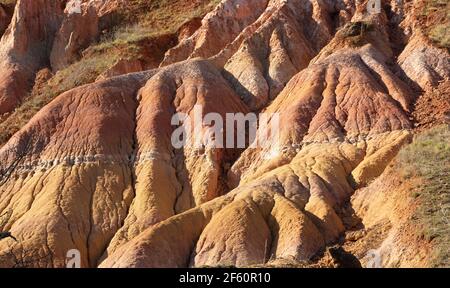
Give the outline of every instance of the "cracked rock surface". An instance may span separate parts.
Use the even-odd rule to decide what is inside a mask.
[[[389,16],[404,15],[398,21],[414,22],[409,6],[400,15],[384,10],[380,14],[370,15],[365,9],[365,1],[267,0],[223,0],[195,26],[195,30],[167,51],[158,68],[102,79],[63,93],[42,109],[0,149],[0,212],[12,210],[12,215],[2,229],[15,235],[20,241],[0,240],[0,267],[12,267],[18,257],[29,258],[33,267],[64,267],[67,250],[80,250],[83,267],[161,267],[248,266],[265,264],[275,259],[290,259],[297,262],[314,262],[326,248],[340,241],[350,227],[345,207],[354,199],[355,209],[364,210],[360,190],[379,178],[400,149],[413,138],[413,106],[422,94],[437,88],[450,78],[449,51],[434,46],[418,32],[410,35],[400,54],[393,47]],[[83,8],[83,14],[67,16],[62,1],[38,0],[18,0],[12,22],[0,42],[0,114],[11,111],[23,96],[28,79],[48,60],[52,67],[62,67],[74,60],[76,52],[98,33],[95,27],[79,28],[86,16],[95,23],[105,6]],[[171,143],[171,136],[176,127],[171,124],[171,117],[178,112],[194,117],[196,105],[203,105],[203,116],[213,111],[224,117],[226,113],[280,113],[278,140],[262,148],[230,149],[209,147],[175,149]],[[347,34],[348,24],[363,21],[370,29]],[[200,132],[209,131],[210,127],[203,123]],[[77,42],[68,41],[77,36]]]

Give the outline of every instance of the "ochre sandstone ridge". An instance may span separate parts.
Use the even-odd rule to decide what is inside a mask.
[[[14,257],[26,257],[34,259],[43,255],[47,256],[44,262],[37,261],[34,266],[59,267],[64,265],[64,255],[68,249],[78,249],[82,254],[82,265],[86,267],[95,265],[112,237],[120,227],[125,218],[134,195],[133,174],[130,162],[134,151],[134,114],[137,107],[135,96],[138,89],[144,82],[145,76],[131,76],[78,88],[62,95],[39,113],[1,149],[1,211],[13,209],[14,213],[5,228],[20,236],[20,244],[13,246],[10,254],[7,242],[2,242],[0,250],[7,252],[1,266],[10,265]],[[34,251],[31,255],[22,251]]]
[[[146,230],[139,236],[120,248],[99,266],[104,267],[185,267],[189,262],[191,266],[202,266],[233,265],[244,266],[263,263],[269,259],[274,257],[306,261],[324,248],[326,243],[333,243],[345,229],[344,224],[335,210],[352,194],[353,190],[346,178],[364,158],[366,147],[364,143],[341,143],[322,145],[317,144],[304,148],[291,162],[263,175],[250,183],[242,185],[228,194],[174,217],[168,219]],[[399,132],[386,139],[382,136],[371,141],[373,146],[396,149],[393,139],[408,137],[408,133]],[[164,251],[175,251],[174,257],[163,258]],[[175,239],[184,243],[180,246],[163,239]],[[247,251],[246,243],[253,243],[253,252]],[[251,223],[261,223],[256,231]],[[176,236],[182,230],[184,235]],[[215,210],[209,212],[211,205]],[[183,247],[182,251],[175,247]]]
[[[450,81],[450,60],[448,56],[448,52],[443,49],[438,48],[431,45],[424,35],[419,32],[412,36],[409,42],[398,59],[398,63],[404,72],[406,77],[411,80],[423,90],[428,90],[429,88],[437,86],[441,82],[446,82]]]
[[[33,118],[31,122],[2,147],[2,188],[5,206],[2,210],[9,209],[10,197],[17,197],[15,204],[25,200],[23,211],[14,207],[13,221],[27,225],[37,217],[31,206],[43,212],[52,208],[60,214],[48,216],[59,223],[80,223],[84,229],[69,226],[57,236],[47,225],[48,220],[41,221],[45,226],[42,231],[59,241],[65,241],[63,237],[74,237],[63,247],[58,247],[53,243],[43,243],[44,239],[21,233],[23,227],[19,224],[10,230],[27,238],[30,243],[40,243],[45,247],[41,254],[48,253],[54,256],[50,265],[61,266],[64,258],[62,251],[71,245],[83,252],[83,265],[94,266],[106,248],[104,244],[112,240],[108,253],[153,224],[219,196],[224,191],[222,175],[223,159],[227,159],[229,153],[203,144],[204,148],[175,150],[171,144],[171,135],[174,127],[170,125],[173,112],[184,112],[195,118],[193,108],[197,104],[204,104],[204,114],[214,111],[219,113],[236,112],[247,113],[247,108],[214,66],[204,61],[190,61],[150,72],[114,78],[78,88],[60,96]],[[54,204],[45,209],[34,203],[35,193]],[[16,182],[16,173],[24,175],[26,184],[11,188]],[[80,214],[76,206],[83,202],[82,219],[72,218]],[[39,184],[46,179],[51,179],[55,184]],[[84,193],[74,198],[72,194],[80,190]],[[74,229],[82,232],[75,236],[70,233]],[[101,199],[100,195],[111,195],[106,199]],[[112,208],[110,217],[104,214]],[[86,115],[97,115],[93,119]],[[27,189],[38,189],[38,193]],[[123,114],[115,114],[118,109]],[[105,227],[98,231],[96,227]],[[31,249],[27,246],[19,249]]]
[[[77,1],[72,0],[67,3],[64,12],[64,18],[56,34],[52,47],[50,55],[50,65],[53,71],[57,71],[63,69],[77,60],[81,57],[81,52],[98,39],[102,29],[106,29],[110,26],[111,16],[125,4],[122,0],[82,1],[80,7],[76,7]]]
[[[448,203],[448,187],[450,172],[449,167],[450,125],[436,122],[435,127],[427,128],[421,125],[421,130],[415,133],[413,141],[409,144],[404,146],[395,158],[388,166],[381,176],[363,188],[356,191],[352,196],[348,210],[353,217],[362,220],[348,230],[342,242],[345,249],[359,258],[364,266],[378,262],[377,266],[386,267],[448,267],[450,260],[448,246],[449,240],[447,215]]]
[[[210,58],[218,67],[223,67],[225,76],[233,85],[241,97],[251,110],[259,110],[267,105],[284,87],[291,77],[307,66],[309,62],[322,47],[331,39],[337,24],[332,19],[332,14],[341,9],[342,15],[348,15],[353,8],[351,4],[340,2],[330,4],[319,1],[289,1],[273,0],[266,3],[260,0],[257,6],[252,5],[251,1],[230,1],[224,1],[212,12],[205,17],[200,28],[190,37],[180,42],[176,47],[169,50],[161,65],[165,65],[182,60],[195,57]],[[230,27],[229,18],[244,17],[245,21],[237,20]],[[216,39],[214,31],[220,31],[221,39]],[[237,7],[238,11],[233,14],[229,11],[235,11],[231,7]]]
[[[190,58],[195,57],[199,57],[208,58],[220,52],[226,45],[234,40],[242,30],[257,19],[267,6],[268,0],[252,0],[248,1],[236,0],[224,0],[211,12],[205,16],[199,29],[190,37],[181,41],[179,45],[168,51],[161,65],[166,65]]]
[[[54,72],[59,70],[79,59],[81,50],[98,39],[100,29],[107,28],[110,14],[119,7],[120,0],[85,1],[75,1],[59,0],[55,1],[43,0],[32,1],[28,0],[18,0],[15,5],[14,14],[8,28],[0,41],[0,65],[2,72],[0,79],[0,115],[13,111],[20,102],[31,91],[36,72],[43,68],[50,66]],[[0,8],[1,19],[0,24],[4,21],[9,21]],[[82,3],[80,7],[75,6],[78,2]]]
[[[136,141],[137,148],[136,183],[136,195],[123,228],[117,234],[111,243],[108,253],[115,250],[117,246],[122,244],[136,236],[146,228],[178,213],[182,212],[220,196],[224,192],[223,181],[223,165],[228,156],[223,149],[217,149],[202,141],[202,147],[189,147],[182,149],[173,149],[171,142],[171,136],[174,126],[170,126],[172,114],[176,112],[185,113],[194,119],[195,115],[194,105],[203,105],[202,115],[212,112],[220,113],[224,118],[225,113],[234,112],[248,113],[247,108],[214,66],[207,62],[194,60],[173,65],[161,70],[146,83],[139,93],[140,103],[137,112]],[[201,130],[206,131],[210,128],[205,125]]]
[[[78,10],[73,10],[69,4],[65,11],[65,16],[60,28],[57,32],[50,56],[50,64],[53,70],[56,71],[66,67],[78,58],[78,52],[83,48],[85,48],[98,37],[99,29],[99,17],[95,8],[93,5],[84,5]]]
[[[223,70],[230,82],[234,84],[241,97],[252,110],[259,110],[267,105],[284,87],[291,77],[306,67],[315,54],[314,47],[305,35],[305,32],[312,28],[307,21],[306,9],[299,5],[289,5],[285,2],[278,6],[269,7],[270,16],[260,18],[261,22],[255,31],[244,31],[235,42],[225,49],[223,53],[217,56],[217,60],[229,56]],[[236,50],[232,56],[229,51]]]
[[[426,18],[431,20],[423,20],[424,16],[426,13],[430,1],[424,1],[416,0],[407,2],[402,8],[397,8],[397,16],[393,21],[399,28],[397,38],[400,38],[404,47],[397,59],[398,64],[401,68],[401,76],[412,85],[419,89],[426,91],[433,87],[436,87],[440,82],[449,81],[450,61],[448,55],[448,49],[434,45],[432,41],[425,35],[426,29],[428,24],[422,22],[433,22],[434,15],[427,15]],[[432,9],[441,9],[445,12],[447,3]],[[404,15],[404,17],[399,17],[399,15]]]
[[[281,112],[281,123],[291,123],[280,127],[279,142],[262,151],[248,148],[232,168],[229,174],[232,186],[239,186],[233,191],[213,203],[225,202],[226,206],[210,218],[199,217],[197,209],[183,213],[183,218],[170,218],[149,229],[104,261],[102,267],[182,267],[188,263],[192,266],[205,266],[230,265],[245,266],[263,262],[272,257],[293,258],[298,261],[307,260],[324,248],[325,244],[335,242],[344,231],[347,224],[340,216],[342,206],[352,194],[354,187],[366,184],[381,174],[386,166],[403,144],[409,141],[411,124],[408,116],[414,97],[408,86],[395,75],[388,65],[392,52],[381,50],[387,41],[382,18],[369,22],[376,27],[361,39],[361,46],[348,44],[345,38],[351,36],[345,28],[330,44],[333,48],[317,57],[309,66],[292,79],[265,112]],[[197,225],[185,241],[191,248],[180,251],[175,258],[164,261],[153,249],[165,245],[158,239],[171,239],[183,221],[188,225]],[[277,218],[276,199],[282,203],[292,203],[291,209],[285,208],[284,218]],[[290,237],[301,240],[288,245],[282,240]],[[247,243],[252,243],[254,248],[251,254],[246,247]],[[259,231],[254,231],[252,223],[259,223]],[[298,221],[284,222],[290,216]],[[235,194],[233,202],[229,203],[229,197]],[[196,244],[192,239],[198,239]]]
[[[147,71],[118,75],[145,69],[139,59],[119,60],[93,83],[78,87],[60,95],[42,109],[0,149],[0,215],[13,211],[0,231],[9,231],[20,241],[0,240],[0,267],[13,267],[25,262],[27,267],[64,267],[68,249],[81,251],[82,267],[200,267],[264,265],[277,260],[288,260],[308,266],[322,262],[328,246],[341,245],[366,265],[368,251],[375,248],[387,257],[382,266],[395,266],[396,257],[402,266],[427,265],[426,252],[429,247],[422,240],[405,248],[415,232],[410,220],[417,204],[406,195],[414,182],[400,183],[392,164],[400,150],[412,140],[417,126],[425,128],[446,120],[448,107],[446,99],[450,69],[448,51],[437,47],[418,30],[416,0],[401,7],[394,1],[382,1],[382,12],[372,15],[366,8],[367,1],[269,0],[223,0],[205,17],[185,23],[178,31],[178,44]],[[83,1],[80,12],[73,14],[64,0],[57,8],[52,2],[19,0],[12,23],[0,42],[1,61],[9,75],[28,75],[21,78],[0,75],[0,89],[14,89],[0,106],[0,114],[11,110],[26,91],[26,84],[45,63],[56,71],[78,61],[82,51],[98,39],[109,12],[122,7],[122,1]],[[268,129],[269,138],[258,148],[247,143],[244,149],[215,147],[213,143],[224,140],[206,118],[197,128],[186,120],[213,114],[225,118],[225,113],[265,112],[270,117],[266,128],[260,121],[258,134]],[[41,39],[46,45],[37,47],[32,37],[27,41],[19,41],[19,30],[44,11],[53,15],[32,23],[54,25]],[[173,135],[182,128],[191,133],[185,146],[175,148]],[[164,51],[156,46],[146,54],[157,54]],[[34,66],[23,66],[23,60],[29,58]],[[174,120],[175,113],[190,118]],[[430,115],[429,102],[437,112]],[[32,29],[39,30],[44,26],[35,24]],[[370,235],[360,238],[358,232]]]
[[[350,139],[354,141],[363,140],[377,134],[396,130],[407,129],[412,127],[407,115],[414,101],[413,93],[409,89],[389,68],[386,63],[389,59],[370,42],[360,47],[348,47],[345,39],[341,39],[345,31],[340,31],[331,43],[332,49],[325,47],[320,55],[309,66],[294,77],[280,94],[265,111],[269,113],[280,112],[280,123],[290,123],[290,125],[281,125],[279,132],[279,142],[262,151],[251,149],[246,150],[238,161],[233,166],[229,175],[234,187],[241,178],[245,178],[254,173],[258,175],[275,167],[281,163],[286,162],[283,155],[286,151],[300,149],[302,145],[319,142],[341,141]],[[373,36],[367,35],[367,39],[380,37],[376,29]]]
[[[394,167],[389,167],[381,176],[367,187],[360,190],[352,196],[351,203],[357,217],[362,219],[363,230],[350,231],[347,235],[354,235],[349,242],[345,243],[346,250],[358,255],[364,265],[370,261],[371,257],[368,253],[372,248],[382,256],[382,267],[425,267],[429,265],[428,261],[431,255],[431,244],[420,236],[419,224],[414,223],[414,213],[417,206],[417,201],[409,195],[421,182],[413,179],[402,182],[403,178]]]
[[[33,80],[35,72],[44,65],[48,57],[49,51],[48,45],[52,42],[55,32],[58,28],[62,19],[65,0],[49,1],[51,0],[39,0],[35,1],[23,0],[19,0],[16,5],[14,15],[9,28],[0,41],[0,56],[1,54],[0,68],[2,72],[0,78],[0,115],[11,111],[25,95]]]

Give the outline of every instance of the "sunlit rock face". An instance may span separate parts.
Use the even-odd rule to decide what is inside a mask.
[[[0,149],[0,214],[12,211],[1,229],[12,233],[20,242],[9,239],[0,241],[0,267],[13,267],[20,256],[36,267],[65,267],[67,250],[80,250],[82,267],[162,267],[247,266],[264,264],[273,259],[286,259],[306,263],[338,241],[351,226],[344,211],[355,191],[370,184],[381,175],[400,149],[412,139],[414,123],[411,113],[420,94],[415,86],[425,90],[435,88],[450,75],[448,51],[433,46],[421,35],[412,35],[399,56],[391,46],[390,16],[413,21],[411,8],[395,15],[384,10],[374,16],[359,1],[274,0],[224,0],[183,35],[155,69],[122,75],[135,69],[104,75],[94,83],[75,88],[60,95],[41,110]],[[98,37],[98,22],[104,12],[117,7],[116,1],[84,2],[78,10],[62,1],[34,1],[18,0],[11,23],[0,42],[0,114],[12,111],[26,93],[28,85],[37,69],[49,64],[56,71],[77,60],[78,53]],[[201,117],[214,112],[223,118],[228,113],[279,115],[279,125],[272,125],[276,118],[269,119],[269,135],[277,135],[268,146],[254,147],[247,143],[244,149],[203,146],[174,147],[172,136],[178,126],[171,123],[176,112],[194,118],[197,106],[203,107]],[[213,126],[203,122],[195,133],[209,132]]]

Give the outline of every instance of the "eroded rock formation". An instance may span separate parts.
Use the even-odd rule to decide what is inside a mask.
[[[375,195],[371,193],[366,200],[363,192],[354,192],[378,178],[403,145],[412,139],[414,123],[411,113],[420,94],[416,86],[424,90],[434,89],[448,79],[450,71],[448,52],[427,42],[423,35],[403,35],[408,43],[398,57],[391,40],[390,17],[401,17],[397,21],[415,21],[408,17],[409,6],[397,14],[384,10],[374,16],[367,12],[363,1],[274,0],[266,1],[224,0],[195,27],[196,31],[180,38],[179,44],[167,52],[159,67],[152,70],[113,77],[74,89],[59,96],[42,110],[0,149],[0,211],[13,210],[12,215],[4,227],[19,239],[18,244],[8,240],[0,242],[1,267],[11,267],[18,255],[37,259],[31,266],[64,267],[65,253],[72,248],[81,251],[83,267],[160,267],[247,266],[265,263],[274,259],[289,259],[306,263],[337,242],[352,225],[346,217],[345,208],[352,203],[359,209]],[[212,111],[219,114],[256,112],[279,113],[281,124],[276,141],[262,148],[228,149],[211,147],[205,141],[202,147],[173,148],[171,134],[177,128],[170,121],[177,111],[193,117],[196,104],[203,106],[203,116]],[[98,15],[85,10],[80,15],[64,17],[63,8],[45,2],[32,13],[30,2],[19,0],[11,29],[1,41],[15,43],[14,30],[26,28],[27,19],[45,7],[54,14],[53,36],[41,35],[53,48],[41,47],[42,58],[30,53],[33,41],[12,45],[21,60],[31,56],[37,62],[31,69],[38,69],[39,59],[50,57],[54,70],[72,61],[75,51],[88,44],[98,32],[94,26],[86,30],[80,23],[96,23]],[[13,78],[22,67],[11,59],[17,59],[6,52],[5,76],[1,76],[4,89],[28,81],[26,77]],[[0,112],[7,112],[21,96],[17,94],[4,94]],[[203,122],[200,132],[210,131],[211,127]],[[56,35],[56,41],[46,39]]]
[[[2,72],[0,76],[0,115],[12,111],[18,103],[26,94],[34,78],[34,73],[44,65],[50,51],[48,46],[53,40],[55,32],[61,23],[65,1],[53,1],[41,0],[35,1],[19,0],[16,5],[14,14],[9,28],[0,40],[0,53],[1,57],[0,68]]]

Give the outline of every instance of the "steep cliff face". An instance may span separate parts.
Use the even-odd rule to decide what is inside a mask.
[[[11,22],[9,16],[10,8],[0,8],[0,33],[6,30],[0,42],[1,65],[2,73],[0,80],[0,116],[13,111],[31,90],[37,71],[49,65],[55,72],[65,67],[79,58],[78,53],[96,40],[99,34],[100,20],[118,7],[118,0],[90,1],[77,1],[73,0],[49,1],[44,0],[34,1],[23,0],[16,3]]]
[[[195,0],[188,3],[177,0],[160,1],[118,0],[71,0],[61,2],[60,12],[54,13],[41,4],[33,6],[16,5],[17,11],[39,14],[44,20],[59,15],[58,20],[50,23],[33,21],[34,29],[40,29],[45,32],[45,37],[41,39],[30,38],[31,42],[23,42],[29,38],[24,36],[29,31],[24,17],[20,16],[15,26],[24,28],[26,33],[14,33],[8,30],[8,40],[4,39],[0,50],[4,51],[3,60],[6,74],[4,75],[0,108],[0,145],[4,144],[9,138],[29,121],[33,115],[60,94],[76,87],[99,80],[129,73],[143,71],[158,67],[167,50],[194,33],[199,24],[194,24],[214,7],[214,0]],[[1,22],[8,27],[14,10],[15,1],[4,0],[2,5]],[[25,45],[35,45],[22,54],[12,57],[15,48],[10,43]],[[42,79],[42,71],[50,71],[46,79]],[[45,13],[53,14],[48,18]],[[8,73],[14,73],[11,78]],[[46,26],[52,24],[51,29]]]
[[[44,1],[46,0],[33,1],[19,0],[16,5],[12,21],[9,28],[0,40],[0,48],[1,59],[0,68],[2,71],[0,78],[0,115],[12,111],[18,103],[27,94],[27,88],[31,85],[35,72],[44,65],[50,51],[48,45],[52,42],[54,35],[60,24],[62,17],[65,1]]]
[[[3,35],[7,28],[12,18],[12,17],[14,6],[15,3],[6,3],[4,4],[0,3],[0,37]]]
[[[421,31],[410,34],[408,28],[417,24],[416,9],[409,4],[401,7],[386,0],[380,13],[373,14],[366,10],[366,1],[271,0],[267,1],[224,0],[201,20],[187,23],[178,30],[178,43],[166,51],[152,70],[120,75],[132,71],[125,69],[110,70],[95,82],[63,93],[42,109],[0,149],[0,214],[11,211],[1,230],[10,231],[20,242],[0,241],[0,267],[24,266],[43,267],[63,267],[67,250],[79,249],[84,267],[192,267],[234,265],[239,267],[265,264],[282,258],[309,266],[317,264],[328,246],[338,243],[365,263],[368,244],[362,241],[352,246],[344,239],[364,224],[369,232],[388,217],[392,222],[382,228],[391,232],[379,234],[380,245],[386,237],[398,237],[405,219],[394,215],[400,209],[415,209],[404,192],[389,198],[387,181],[394,176],[388,165],[412,138],[427,109],[423,102],[433,93],[445,91],[450,75],[449,52],[432,44]],[[102,12],[124,7],[114,1],[81,5],[80,13],[70,14],[69,4],[44,1],[36,7],[25,0],[18,0],[13,23],[1,41],[4,62],[29,77],[46,61],[56,71],[85,56],[78,54],[99,37]],[[275,117],[268,122],[269,134],[278,135],[270,145],[255,149],[248,142],[245,149],[213,147],[205,137],[199,146],[173,147],[172,134],[180,126],[172,124],[172,116],[178,112],[195,119],[198,106],[203,108],[200,115],[259,112],[280,115],[280,127],[274,128]],[[42,20],[44,27],[53,24],[38,40],[31,38],[10,51],[5,43],[16,43],[15,30],[26,29],[27,23],[44,12],[53,15]],[[192,134],[210,134],[213,124],[201,123],[201,127],[186,127]],[[383,207],[383,217],[373,219],[374,212],[384,199],[392,199],[393,206]],[[0,104],[7,113],[22,96],[5,92],[11,104]],[[426,261],[411,261],[410,254],[398,258],[402,265],[426,265]],[[9,90],[20,83],[9,74],[2,78]],[[404,234],[401,241],[394,241],[398,252],[409,238]],[[445,121],[448,106],[443,105],[438,121]],[[33,60],[25,71],[19,64],[27,57]],[[427,250],[427,244],[417,242],[421,252]],[[127,68],[136,58],[120,62]],[[392,29],[392,23],[401,23],[401,29]]]

